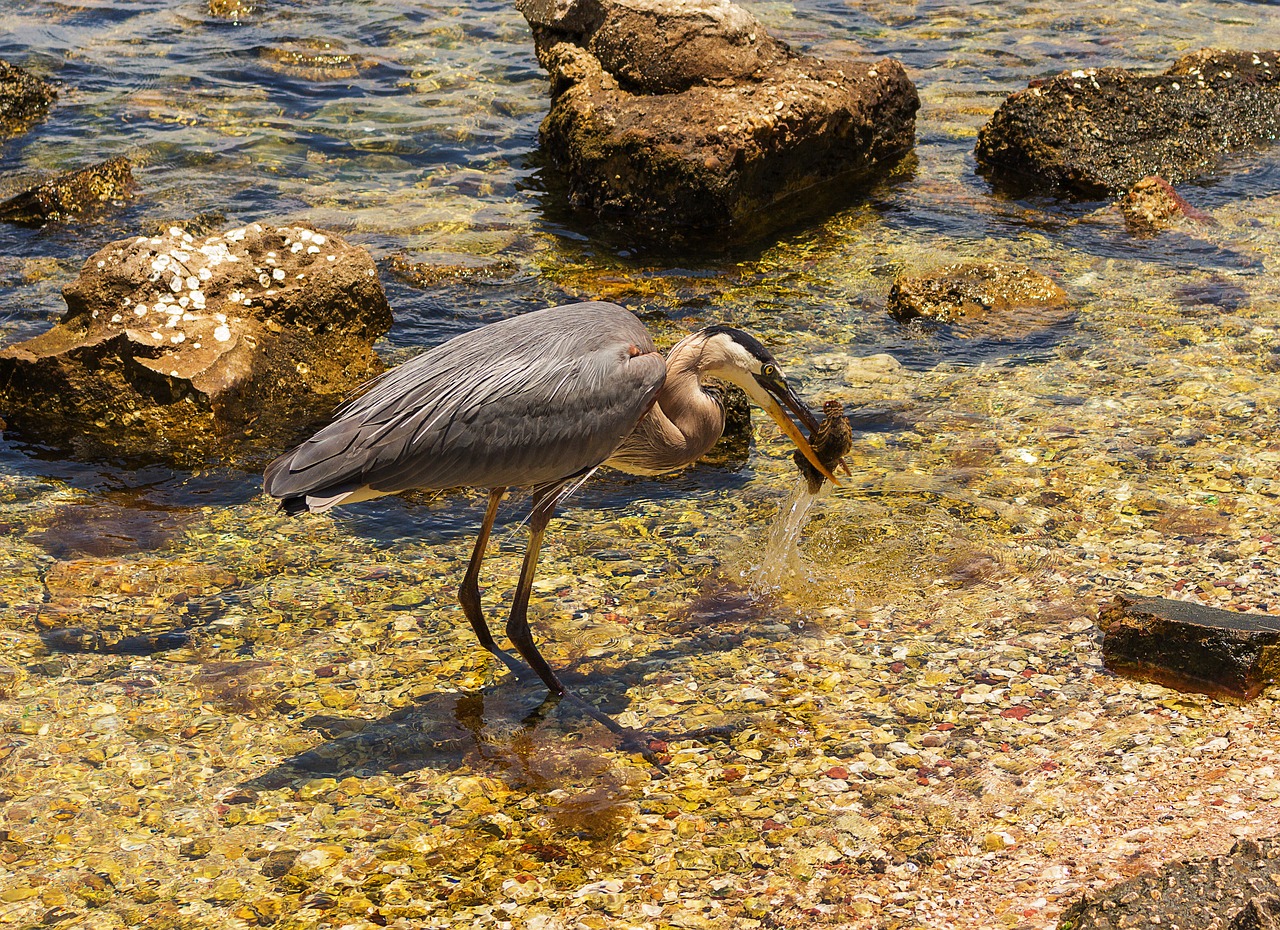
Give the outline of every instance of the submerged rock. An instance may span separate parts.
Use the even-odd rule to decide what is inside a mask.
[[[1280,675],[1280,616],[1222,610],[1187,602],[1161,598],[1117,599],[1099,616],[1099,625],[1104,634],[1102,653],[1105,664],[1112,671],[1186,691],[1195,691],[1247,700],[1252,699]]]
[[[371,342],[390,327],[391,314],[370,255],[333,234],[305,227],[256,224],[199,240],[175,226],[163,236],[127,238],[107,245],[86,262],[79,277],[63,290],[69,311],[49,332],[0,351],[0,396],[9,422],[32,441],[69,447],[80,455],[133,454],[179,463],[197,463],[257,441],[269,443],[292,439],[300,427],[325,414],[342,395],[381,369]]]
[[[1056,282],[1044,275],[1022,266],[1000,262],[964,262],[945,266],[930,274],[917,276],[898,276],[890,291],[887,308],[891,316],[901,321],[923,318],[946,324],[981,321],[991,313],[1007,314],[1030,308],[1043,310],[1065,306],[1067,296]]]
[[[135,186],[130,163],[126,158],[116,157],[88,167],[57,176],[0,203],[0,220],[27,225],[42,225],[49,222],[70,220],[112,203],[118,203],[132,196]]]
[[[725,428],[721,437],[707,454],[700,459],[701,463],[737,471],[748,461],[753,440],[753,434],[750,403],[744,391],[736,385],[724,382],[720,386],[722,402],[725,408],[726,420]]]
[[[0,139],[23,133],[35,123],[46,117],[50,106],[57,96],[57,92],[52,85],[21,68],[0,59]]]
[[[1157,873],[1147,873],[1098,891],[1090,891],[1065,909],[1058,926],[1072,930],[1118,930],[1125,927],[1150,926],[1180,927],[1184,930],[1208,930],[1229,925],[1234,930],[1271,927],[1266,923],[1250,923],[1251,915],[1274,915],[1274,896],[1266,892],[1280,884],[1280,838],[1237,841],[1228,854],[1169,863]]]
[[[770,209],[804,191],[815,203],[814,185],[862,178],[888,168],[912,148],[918,95],[898,62],[827,61],[797,54],[770,36],[752,15],[725,0],[520,0],[517,5],[533,28],[539,59],[551,75],[553,104],[539,132],[543,146],[568,176],[573,203],[593,212],[661,225],[750,229],[792,217],[768,218]]]
[[[404,255],[393,255],[388,262],[388,269],[397,278],[412,286],[425,289],[454,284],[476,283],[508,279],[517,275],[520,269],[516,262],[505,258],[452,263],[447,264],[416,262]]]
[[[1129,189],[1119,203],[1119,207],[1129,231],[1136,236],[1146,237],[1176,226],[1184,219],[1215,226],[1216,220],[1192,206],[1163,178],[1153,175],[1140,180]]]
[[[355,77],[372,63],[361,55],[345,51],[340,45],[327,40],[310,39],[264,48],[260,53],[260,58],[267,67],[276,72],[309,81],[343,80]]]
[[[255,0],[208,0],[209,15],[213,17],[227,19],[238,22],[258,12],[260,4]]]
[[[1280,130],[1280,52],[1204,50],[1183,57],[1161,75],[1152,75],[1119,68],[1076,70],[1033,83],[1006,99],[979,134],[975,155],[983,169],[999,180],[1018,180],[1049,188],[1060,188],[1084,197],[1100,197],[1124,191],[1144,177],[1157,174],[1174,184],[1212,172],[1227,153],[1273,141]]]

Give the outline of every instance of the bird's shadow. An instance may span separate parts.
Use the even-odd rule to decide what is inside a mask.
[[[446,770],[466,767],[501,776],[518,785],[543,788],[604,769],[607,751],[618,748],[618,737],[565,702],[550,700],[541,684],[508,676],[482,690],[430,692],[380,718],[315,714],[301,724],[324,738],[319,745],[283,760],[240,786],[265,791],[294,786],[318,777],[368,776],[381,773],[404,774],[428,767]],[[596,659],[579,659],[567,664],[559,673],[568,689],[612,716],[630,706],[629,690],[648,679],[679,676],[680,663],[690,656],[732,650],[749,637],[773,641],[812,632],[812,624],[801,624],[791,610],[723,579],[711,579],[689,605],[663,622],[659,630],[652,621],[646,633],[669,643],[603,671],[585,670]],[[681,720],[644,721],[657,738],[679,739],[690,731]],[[723,725],[727,735],[747,720],[727,713],[714,723]]]

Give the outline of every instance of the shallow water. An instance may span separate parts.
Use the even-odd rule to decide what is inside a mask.
[[[284,520],[259,496],[260,478],[231,464],[197,473],[72,462],[9,437],[0,440],[0,757],[8,837],[47,863],[34,871],[15,846],[0,875],[0,920],[21,925],[63,908],[111,927],[158,919],[221,926],[243,896],[339,925],[398,915],[468,927],[561,907],[614,922],[646,905],[672,920],[689,909],[642,877],[727,881],[696,916],[710,922],[817,913],[845,922],[947,919],[974,926],[1047,921],[1069,894],[1138,863],[1227,843],[1234,828],[1275,822],[1273,701],[1237,709],[1111,678],[1101,668],[1094,625],[1098,605],[1124,590],[1280,613],[1276,555],[1280,341],[1280,152],[1243,154],[1221,173],[1180,189],[1219,226],[1135,240],[1109,205],[997,195],[973,169],[975,133],[1006,94],[1067,67],[1163,67],[1197,47],[1280,48],[1280,16],[1259,2],[773,2],[748,5],[779,38],[822,54],[890,55],[903,61],[922,95],[915,154],[889,177],[824,220],[728,250],[667,252],[567,213],[536,144],[547,91],[524,22],[508,2],[267,2],[241,25],[209,18],[200,0],[6,1],[0,16],[0,56],[63,84],[50,120],[0,147],[0,195],[37,175],[123,154],[135,160],[141,196],[92,224],[0,229],[0,341],[27,339],[61,315],[60,290],[100,245],[160,220],[220,212],[228,222],[299,221],[335,229],[377,258],[397,321],[380,348],[392,361],[484,321],[568,299],[605,297],[637,310],[663,340],[715,320],[755,331],[810,400],[842,399],[857,422],[849,486],[811,503],[796,571],[779,572],[767,546],[795,478],[786,442],[765,422],[746,468],[701,467],[657,482],[603,474],[576,493],[549,532],[533,606],[539,642],[566,680],[628,724],[670,731],[727,723],[737,728],[729,743],[679,743],[665,783],[590,723],[558,710],[539,717],[539,689],[509,682],[478,648],[453,598],[485,503],[481,494],[378,500],[325,519]],[[992,333],[900,326],[883,311],[893,276],[963,257],[1014,259],[1053,276],[1069,293],[1071,317]],[[143,631],[189,635],[185,648],[143,656],[49,650],[41,635],[65,627],[98,631],[109,644]],[[496,618],[515,581],[524,513],[511,506],[499,522],[482,587]],[[416,290],[386,270],[396,255],[440,264],[508,261],[513,274]],[[356,74],[282,74],[268,51],[317,40],[358,57]],[[346,865],[273,874],[245,849],[320,848],[340,844]],[[1194,787],[1202,760],[1217,759],[1236,781],[1206,821]],[[1154,794],[1177,800],[1144,840],[1121,840]],[[126,873],[99,896],[82,883],[114,862]],[[1085,849],[1069,878],[1042,878],[1068,849]],[[759,841],[764,819],[793,831],[776,847]],[[876,901],[826,888],[852,874]],[[192,837],[214,843],[210,856],[177,855]],[[968,909],[946,910],[956,881],[968,889]],[[514,863],[531,879],[510,889],[500,866]],[[1227,732],[1232,746],[1182,755]],[[1184,781],[1143,792],[1166,769]],[[1032,883],[996,902],[981,891]],[[763,571],[770,596],[743,590]]]

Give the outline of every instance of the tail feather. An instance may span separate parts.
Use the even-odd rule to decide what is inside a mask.
[[[290,516],[295,516],[301,513],[308,512],[310,508],[308,506],[305,496],[285,497],[280,502],[279,509]]]

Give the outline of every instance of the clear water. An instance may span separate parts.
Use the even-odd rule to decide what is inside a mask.
[[[136,162],[141,196],[98,222],[33,229],[0,226],[0,338],[13,342],[44,330],[63,310],[60,291],[92,250],[149,222],[216,211],[232,222],[297,219],[336,229],[384,262],[395,254],[430,262],[510,260],[519,273],[496,281],[416,289],[383,274],[397,320],[382,349],[392,360],[481,322],[563,300],[601,296],[619,300],[646,317],[665,336],[712,320],[747,326],[772,343],[811,397],[844,389],[815,356],[889,352],[912,371],[1039,366],[1034,389],[1042,395],[1089,393],[1090,385],[1054,383],[1053,359],[1113,349],[1136,368],[1161,358],[1169,316],[1208,318],[1212,329],[1274,300],[1275,196],[1280,190],[1280,163],[1273,152],[1249,157],[1184,191],[1199,208],[1222,213],[1227,229],[1206,237],[1172,234],[1154,242],[1130,238],[1104,204],[998,197],[973,170],[975,132],[1002,98],[1032,78],[1073,66],[1160,67],[1201,46],[1280,46],[1280,20],[1266,3],[841,2],[759,3],[750,7],[779,37],[816,53],[890,55],[904,61],[922,96],[915,156],[864,199],[824,221],[720,256],[663,255],[566,213],[558,203],[554,176],[537,151],[537,126],[547,107],[545,78],[534,59],[526,25],[509,3],[358,2],[331,4],[274,0],[241,25],[209,17],[200,1],[7,2],[0,16],[0,55],[60,83],[62,96],[47,123],[0,147],[0,188],[15,190],[34,176],[124,154]],[[1078,314],[1068,323],[1007,337],[973,338],[901,327],[884,315],[881,301],[895,274],[959,257],[1015,259],[1049,271],[1067,286]],[[199,476],[76,465],[7,440],[0,447],[0,465],[22,498],[12,532],[70,493],[83,503],[111,494],[170,508],[239,506],[256,515],[256,476],[232,470]],[[273,70],[267,51],[318,39],[361,59],[360,71],[324,81]],[[641,491],[664,509],[690,486],[736,493],[751,471],[644,484]],[[635,485],[608,478],[584,492],[587,499],[617,504],[637,493]],[[351,517],[371,545],[392,544],[396,523]],[[424,543],[457,518],[439,507],[409,532]],[[769,471],[787,471],[780,459],[765,459]]]
[[[11,343],[44,330],[63,310],[60,291],[94,249],[149,222],[204,213],[222,213],[230,224],[265,219],[325,225],[367,248],[381,264],[396,323],[380,348],[392,361],[479,323],[538,306],[579,298],[615,298],[644,316],[663,338],[713,320],[748,327],[770,344],[809,397],[841,396],[870,411],[861,454],[892,470],[916,454],[895,432],[893,416],[936,418],[972,389],[971,427],[1015,402],[998,394],[1003,380],[1031,406],[1093,403],[1112,388],[1118,367],[1138,373],[1127,383],[1146,404],[1159,404],[1178,354],[1201,353],[1240,333],[1215,375],[1228,380],[1236,364],[1266,371],[1272,359],[1280,161],[1274,152],[1242,156],[1227,170],[1184,188],[1189,199],[1224,224],[1212,233],[1133,240],[1106,204],[999,196],[974,172],[974,135],[1003,97],[1031,79],[1073,66],[1164,67],[1179,55],[1202,46],[1280,47],[1280,21],[1270,5],[1244,2],[1134,3],[769,2],[750,7],[781,38],[817,54],[890,55],[904,61],[922,96],[916,151],[892,176],[831,218],[723,253],[670,255],[566,212],[536,142],[548,90],[522,19],[507,2],[446,3],[388,0],[326,4],[272,0],[242,24],[211,18],[202,2],[9,0],[0,14],[0,55],[59,83],[62,96],[48,121],[0,147],[0,194],[40,175],[123,154],[135,161],[141,196],[95,222],[30,229],[0,225],[0,338]],[[229,534],[246,545],[271,517],[255,475],[229,466],[197,475],[72,462],[7,437],[0,444],[8,542],[19,561],[65,506],[123,527],[113,554],[190,544],[224,510],[237,515]],[[1023,332],[978,335],[902,327],[882,311],[893,275],[962,257],[1013,259],[1049,272],[1067,287],[1075,313],[1069,320]],[[575,496],[573,518],[614,527],[617,513],[630,513],[659,529],[686,505],[714,515],[696,533],[708,552],[725,555],[766,520],[791,482],[785,450],[767,425],[749,467],[736,473],[704,468],[658,483],[604,476]],[[479,497],[469,505],[417,499],[375,503],[339,518],[340,532],[368,551],[460,553],[479,516]],[[848,358],[884,352],[943,390],[924,398],[851,388],[839,377]],[[415,289],[385,271],[391,256],[435,263],[509,261],[515,275]],[[329,78],[280,71],[269,51],[311,42],[355,55],[359,68]],[[926,456],[911,464],[942,498],[962,492]],[[138,509],[176,521],[173,535],[142,532]],[[968,371],[994,387],[956,389]],[[258,582],[249,575],[237,597],[256,598]],[[825,506],[847,509],[856,492]],[[321,545],[294,529],[298,545]]]

